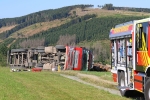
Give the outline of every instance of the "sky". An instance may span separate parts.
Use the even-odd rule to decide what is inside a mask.
[[[51,9],[55,9],[60,8],[66,6],[76,5],[81,4],[91,4],[95,6],[93,7],[97,7],[97,5],[103,5],[108,3],[112,3],[114,6],[125,7],[129,7],[146,8],[150,8],[150,0],[0,0],[0,19],[5,18],[11,18],[23,16],[32,13],[44,10]]]

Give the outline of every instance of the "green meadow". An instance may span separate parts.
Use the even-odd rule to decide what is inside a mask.
[[[91,86],[86,85],[73,80],[71,80],[62,76],[61,76],[59,72],[52,72],[48,71],[36,72],[26,72],[28,71],[20,72],[10,72],[8,67],[0,67],[0,100],[99,100],[127,100],[129,99],[125,98],[115,95],[111,94],[108,92],[95,88]]]

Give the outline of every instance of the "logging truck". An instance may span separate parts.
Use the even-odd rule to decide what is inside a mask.
[[[150,18],[145,18],[147,19],[135,20],[117,25],[113,28],[110,31],[109,37],[111,42],[111,70],[113,78],[114,81],[118,83],[118,87],[122,96],[133,97],[142,97],[146,99],[144,100],[150,100]]]

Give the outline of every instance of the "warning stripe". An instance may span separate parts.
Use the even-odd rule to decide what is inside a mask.
[[[137,90],[141,91],[142,93],[143,89],[143,77],[138,75],[135,75],[134,78],[134,88]]]
[[[117,82],[117,74],[115,73],[111,74],[113,75],[113,78],[114,82]]]
[[[136,80],[143,81],[143,77],[138,75],[134,75],[134,80]]]

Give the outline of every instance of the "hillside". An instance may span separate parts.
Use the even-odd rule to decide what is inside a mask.
[[[137,16],[149,16],[150,14],[150,13],[142,12],[127,11],[121,10],[108,10],[97,8],[85,8],[84,10],[80,8],[76,8],[71,10],[70,10],[68,14],[69,15],[68,17],[64,19],[63,17],[59,19],[55,19],[51,21],[38,22],[34,24],[34,23],[30,25],[28,25],[13,32],[12,32],[10,36],[7,37],[11,38],[10,37],[16,38],[27,37],[40,32],[43,31],[45,31],[49,29],[50,28],[60,26],[60,25],[65,23],[69,21],[67,20],[71,20],[72,15],[74,17],[79,17],[84,16],[88,14],[96,14],[97,16],[97,17],[114,16],[134,16],[132,15]],[[18,25],[14,24],[11,24],[13,25],[4,26],[0,28],[0,34],[5,33],[5,32],[10,30],[14,28],[14,27]],[[72,12],[76,12],[75,14]],[[1,19],[0,21],[1,23]],[[21,22],[20,24],[22,24]]]
[[[76,15],[79,16],[83,16],[87,14],[95,14],[99,16],[97,17],[108,16],[113,16],[124,15],[139,16],[149,16],[150,14],[150,13],[146,12],[137,12],[133,11],[121,10],[123,9],[119,10],[109,10],[97,8],[86,8],[83,10],[79,8],[75,8],[77,9],[73,9],[72,12],[75,11],[76,11]]]
[[[51,28],[60,26],[60,25],[64,24],[67,20],[68,19],[62,19],[60,20],[55,20],[48,22],[42,22],[31,25],[21,29],[11,34],[8,38],[26,38],[40,32],[45,31]]]
[[[12,25],[10,26],[5,26],[0,28],[0,33],[2,33],[15,27],[17,25]]]
[[[69,12],[73,9],[76,8],[80,8],[84,9],[86,7],[90,7],[94,5],[75,5],[73,6],[69,6],[56,9],[51,9],[38,12],[30,14],[25,16],[14,18],[12,18],[0,19],[0,27],[13,25],[18,24],[17,26],[8,31],[4,32],[1,35],[0,33],[0,38],[3,39],[7,38],[8,36],[9,38],[9,34],[10,36],[13,32],[18,31],[18,30],[28,26],[39,22],[43,22],[52,21],[57,19],[66,18],[69,16]]]
[[[93,5],[73,5],[75,6],[62,7],[64,8],[46,10],[30,14],[25,16],[14,18],[12,18],[0,19],[0,41],[1,43],[0,48],[2,47],[3,48],[7,47],[4,52],[8,49],[11,48],[22,48],[25,43],[34,45],[35,46],[39,44],[32,44],[30,40],[39,41],[39,40],[44,41],[44,46],[50,45],[54,45],[58,44],[58,40],[62,38],[64,38],[68,36],[75,36],[75,41],[72,41],[77,45],[81,45],[86,47],[92,50],[97,57],[96,56],[96,61],[100,61],[106,63],[108,62],[110,57],[105,54],[109,54],[109,48],[105,47],[104,46],[104,45],[109,44],[108,37],[110,29],[116,25],[124,22],[143,18],[150,16],[150,13],[146,12],[138,12],[127,10],[121,9],[109,10],[107,9],[93,8],[92,9]],[[66,41],[63,41],[62,44],[66,44]],[[104,52],[105,50],[105,52],[102,58],[102,52]],[[69,39],[62,39],[64,40],[68,40],[72,37],[67,38]],[[31,45],[26,45],[27,48]],[[86,44],[91,44],[89,45]],[[101,48],[106,48],[104,49]]]

